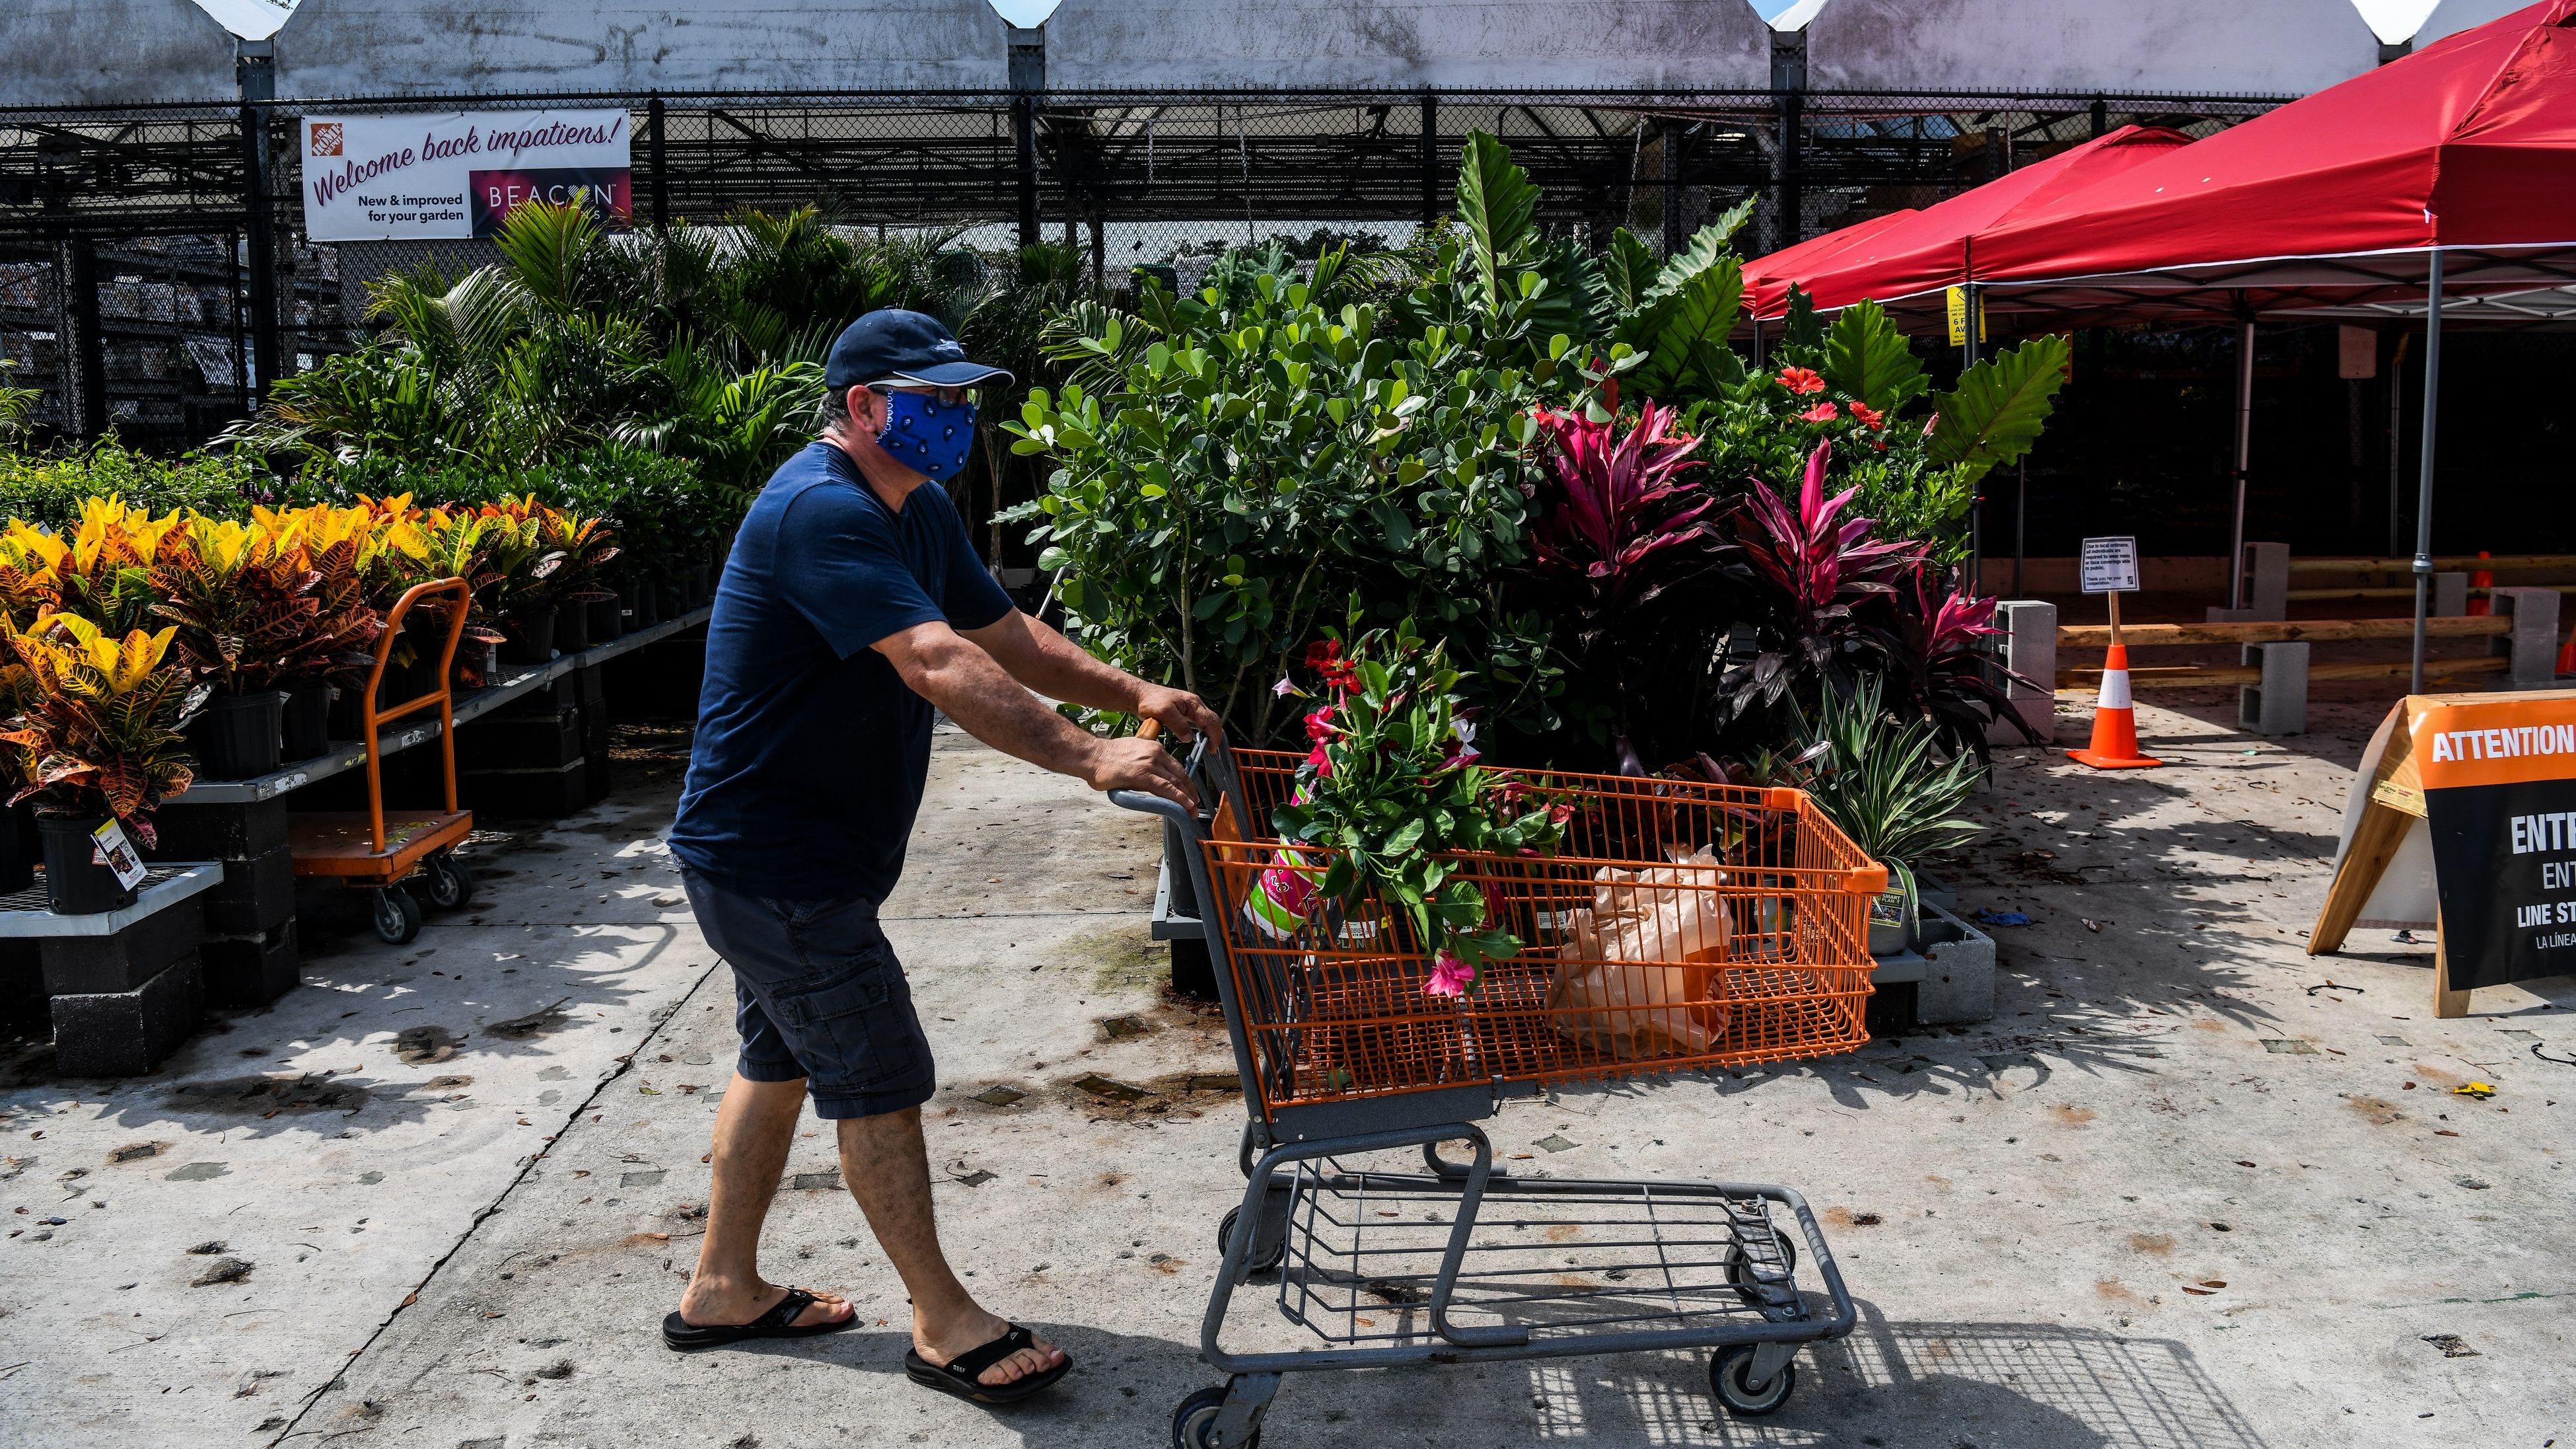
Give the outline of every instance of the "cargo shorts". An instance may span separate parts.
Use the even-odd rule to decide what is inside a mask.
[[[819,1118],[861,1118],[920,1106],[934,1094],[932,1055],[912,1004],[905,974],[877,920],[876,904],[866,900],[798,900],[751,897],[733,892],[684,866],[683,883],[702,933],[734,971],[741,1045],[736,1070],[746,1080],[765,1082],[805,1080]]]

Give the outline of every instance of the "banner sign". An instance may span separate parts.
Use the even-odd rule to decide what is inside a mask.
[[[2414,749],[2431,840],[2450,988],[2463,990],[2546,976],[2576,974],[2576,698],[2506,698],[2492,702],[2448,703],[2426,711],[2414,726]]]
[[[2081,592],[2088,594],[2138,591],[2140,587],[2137,549],[2134,536],[2107,536],[2081,539],[2079,560]]]
[[[625,110],[538,111],[305,117],[302,171],[306,233],[314,241],[491,237],[513,206],[532,201],[584,206],[618,229],[631,220],[630,117]]]

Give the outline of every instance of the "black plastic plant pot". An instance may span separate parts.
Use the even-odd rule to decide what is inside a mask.
[[[502,648],[502,656],[506,662],[526,664],[545,664],[553,658],[555,649],[554,641],[559,611],[555,604],[523,605],[514,615],[514,628]]]
[[[679,583],[664,583],[658,587],[657,616],[663,620],[676,619],[689,609],[686,585]]]
[[[58,915],[87,915],[118,909],[133,903],[137,893],[120,885],[113,870],[96,859],[95,831],[107,821],[105,816],[39,816],[49,907]]]
[[[659,590],[649,583],[638,583],[628,590],[628,625],[631,632],[648,628],[658,622]]]
[[[692,567],[687,583],[688,603],[690,608],[700,607],[709,602],[712,584],[710,566],[704,562]]]
[[[590,639],[595,644],[609,642],[619,637],[625,630],[624,616],[625,606],[621,598],[614,597],[587,605],[590,618]]]
[[[287,691],[283,711],[283,755],[285,760],[300,761],[319,756],[328,750],[332,709],[332,690],[328,679],[316,677],[298,682]]]
[[[567,654],[580,652],[591,646],[591,606],[586,603],[571,603],[560,607],[555,620],[555,636],[553,642],[557,649]]]
[[[264,690],[214,696],[184,730],[198,761],[197,776],[209,780],[241,780],[275,771],[281,763],[282,723],[286,695],[278,691]]]

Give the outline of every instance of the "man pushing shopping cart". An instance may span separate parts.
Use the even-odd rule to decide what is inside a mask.
[[[1218,727],[1201,700],[1104,665],[1013,605],[985,571],[944,488],[973,453],[979,389],[1010,381],[1006,371],[975,362],[934,318],[889,308],[862,316],[838,337],[826,361],[823,435],[779,468],[744,518],[715,598],[695,743],[671,841],[698,924],[735,973],[741,1054],[715,1123],[712,1194],[698,1264],[663,1334],[675,1350],[832,1333],[857,1322],[852,1304],[830,1291],[770,1284],[758,1271],[758,1239],[807,1099],[836,1127],[844,1178],[908,1290],[914,1313],[906,1368],[915,1383],[981,1402],[1006,1403],[1040,1392],[1071,1369],[1065,1353],[975,1301],[948,1264],[937,1239],[919,1108],[934,1092],[932,1056],[876,910],[896,884],[927,776],[934,705],[987,745],[1106,790],[1136,791],[1186,809],[1196,796],[1180,765],[1157,743],[1101,739],[1072,725],[1032,694],[1158,719],[1187,736]]]

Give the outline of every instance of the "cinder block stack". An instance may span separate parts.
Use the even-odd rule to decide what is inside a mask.
[[[600,691],[599,669],[575,670],[487,715],[459,727],[456,742],[459,800],[470,809],[497,817],[551,816],[575,812],[606,794],[606,707]]]
[[[38,942],[44,988],[49,995],[58,1073],[69,1076],[125,1076],[145,1074],[192,1032],[208,997],[201,951],[206,893],[163,908],[110,935],[46,937]]]
[[[288,839],[288,796],[252,803],[168,804],[155,813],[157,844],[145,855],[153,861],[220,861],[225,872],[222,884],[196,898],[206,935],[203,951],[205,1001],[218,1006],[257,1006],[273,1000],[299,983],[294,874]]]

